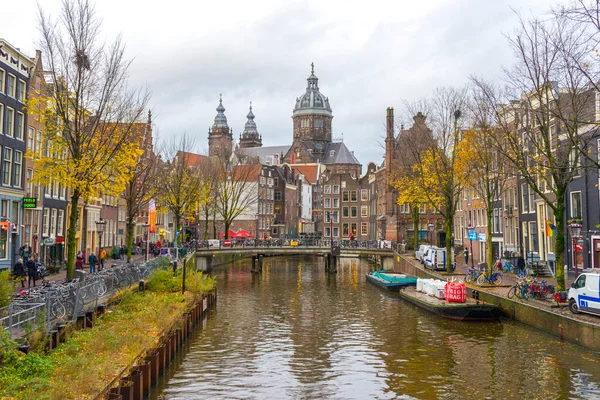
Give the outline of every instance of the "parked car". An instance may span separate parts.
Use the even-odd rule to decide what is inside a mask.
[[[427,245],[421,244],[415,252],[415,258],[421,262],[422,263],[423,263],[425,254],[427,250],[428,249],[432,246],[428,245]]]
[[[431,247],[427,252],[425,257],[424,262],[425,267],[434,270],[446,270],[446,248],[435,247]],[[454,262],[453,258],[451,262]]]
[[[570,311],[576,314],[582,312],[596,315],[600,315],[600,273],[594,272],[582,273],[571,286],[568,292],[569,305]]]

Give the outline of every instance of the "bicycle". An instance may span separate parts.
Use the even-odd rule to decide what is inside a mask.
[[[523,298],[527,300],[535,298],[544,299],[549,299],[553,297],[555,292],[555,288],[554,285],[548,285],[544,279],[540,282],[534,280],[529,284],[523,288]]]
[[[516,284],[508,290],[507,296],[510,300],[511,299],[515,297],[519,298],[523,298],[523,288],[527,286],[528,285],[526,281],[521,279],[517,278],[518,280]]]
[[[502,283],[502,275],[498,272],[493,272],[491,276],[488,276],[487,272],[485,271],[481,273],[477,279],[477,283],[480,287],[481,286],[486,283],[493,285],[497,285]]]
[[[468,283],[476,282],[481,274],[481,272],[477,269],[473,269],[469,268],[468,270],[467,268],[467,273],[465,276],[464,280],[467,284]]]
[[[503,264],[502,269],[502,271],[508,273],[512,273],[514,270],[514,268],[510,262],[511,261],[507,261]]]

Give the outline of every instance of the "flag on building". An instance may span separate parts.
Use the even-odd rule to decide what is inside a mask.
[[[555,225],[551,224],[549,220],[546,219],[545,221],[546,225],[546,236],[551,237],[552,237],[556,236],[556,231],[557,229]]]
[[[155,201],[154,199],[150,199],[149,204],[149,212],[148,216],[149,230],[150,233],[156,233],[156,210]]]

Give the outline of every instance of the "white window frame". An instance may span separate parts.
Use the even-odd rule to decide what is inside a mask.
[[[369,200],[369,196],[368,189],[361,189],[361,201],[367,201]]]
[[[23,140],[23,137],[25,125],[25,116],[22,112],[17,112],[17,116],[16,121],[20,121],[20,125],[18,126],[18,130],[16,123],[15,126],[15,138],[19,140]]]
[[[324,185],[324,194],[331,194],[331,185]]]
[[[13,150],[14,149],[4,146],[2,154],[3,155],[2,162],[2,185],[7,186],[11,184],[12,172],[12,164],[13,156],[12,158]],[[6,176],[9,182],[5,182],[5,178]],[[4,170],[7,165],[8,167],[8,171]],[[6,156],[9,155],[9,157]]]
[[[0,104],[0,133],[1,135],[4,131],[4,104]]]
[[[43,236],[48,237],[49,235],[50,212],[50,209],[48,208],[44,208],[43,211]]]
[[[16,150],[14,150],[13,155],[14,164],[13,167],[13,183],[12,181],[13,186],[21,188],[22,186],[22,181],[23,159],[23,152]]]
[[[340,205],[339,198],[333,198],[332,208],[339,208]]]
[[[368,206],[361,206],[361,217],[368,217]]]
[[[27,86],[25,81],[21,79],[18,79],[18,85],[21,89],[21,91],[20,92],[18,88],[16,89],[17,99],[19,102],[24,103],[26,95],[27,90]]]
[[[7,120],[6,118],[7,124],[7,130],[5,133],[7,136],[14,137],[14,130],[15,124],[14,126],[15,111],[12,107],[7,107]],[[12,112],[12,118],[9,119],[10,112]]]
[[[5,93],[5,82],[6,75],[5,70],[4,70],[0,68],[0,91],[1,93]]]
[[[16,92],[17,78],[15,75],[8,73],[9,79],[7,79],[7,90],[6,94],[11,97],[14,98],[16,98]],[[10,78],[13,77],[12,82],[14,82],[14,86],[12,87],[12,91],[11,93],[11,88],[9,84]]]
[[[57,210],[56,208],[52,208],[51,215],[51,234],[54,234],[56,230],[57,224]]]
[[[581,191],[572,191],[574,192],[570,192],[570,217],[573,219],[578,219],[582,218],[583,214],[582,205],[582,195]],[[574,201],[574,197],[575,193],[579,195],[579,207],[580,215],[574,215],[574,210],[573,206],[575,202]]]

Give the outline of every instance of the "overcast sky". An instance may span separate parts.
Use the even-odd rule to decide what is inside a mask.
[[[398,115],[404,99],[410,101],[429,95],[435,87],[465,84],[470,74],[496,79],[500,76],[500,67],[512,64],[513,55],[504,36],[515,28],[517,20],[512,8],[526,15],[547,13],[552,3],[547,0],[386,0],[354,1],[300,0],[209,1],[98,0],[95,7],[103,22],[103,34],[109,41],[121,32],[126,43],[129,57],[134,60],[131,69],[131,84],[147,86],[152,93],[151,107],[161,139],[186,132],[195,137],[198,152],[206,151],[208,128],[212,125],[221,92],[226,115],[236,139],[243,130],[250,100],[264,145],[292,144],[292,111],[297,97],[304,93],[313,61],[321,92],[329,98],[333,113],[333,138],[342,138],[364,166],[370,161],[381,162],[386,107],[395,107]],[[39,36],[37,24],[37,3],[32,0],[22,0],[3,3],[0,36],[29,55],[34,55]],[[61,0],[39,0],[45,11],[56,16],[60,8]]]

